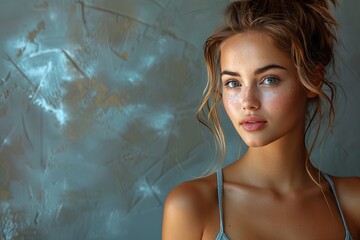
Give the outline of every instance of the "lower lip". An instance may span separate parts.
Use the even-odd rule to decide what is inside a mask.
[[[241,126],[247,131],[256,131],[261,129],[265,127],[266,123],[267,122],[254,122],[252,123],[242,123]]]

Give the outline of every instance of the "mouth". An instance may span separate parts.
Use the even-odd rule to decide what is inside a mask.
[[[261,129],[265,127],[267,122],[267,121],[264,120],[258,117],[257,117],[251,116],[253,117],[248,117],[243,119],[240,123],[240,125],[245,129],[243,130],[250,131],[256,131]]]

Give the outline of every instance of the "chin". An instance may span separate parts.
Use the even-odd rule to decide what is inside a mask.
[[[249,147],[254,147],[254,148],[258,147],[262,147],[267,145],[269,144],[264,144],[266,143],[251,141],[253,142],[246,142],[245,140],[245,144]]]
[[[242,138],[242,139],[247,146],[250,147],[263,147],[268,145],[276,141],[276,139],[272,139],[261,137],[257,136],[259,137],[255,137],[251,138],[247,137]]]

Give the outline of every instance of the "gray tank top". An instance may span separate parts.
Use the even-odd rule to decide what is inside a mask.
[[[222,170],[218,170],[217,173],[217,187],[218,203],[219,207],[220,223],[220,227],[219,232],[216,238],[216,240],[229,240],[224,231],[223,222],[223,206],[222,202],[223,194],[223,183]],[[326,174],[323,173],[323,175],[328,182],[331,188],[335,198],[341,217],[346,233],[345,240],[352,240],[352,238],[347,225],[344,215],[342,211],[336,191],[334,184],[330,177]]]

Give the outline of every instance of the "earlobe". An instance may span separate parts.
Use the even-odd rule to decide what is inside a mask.
[[[315,92],[310,90],[307,90],[307,94],[306,94],[308,99],[311,99],[316,97],[317,95],[318,97],[318,93]]]

